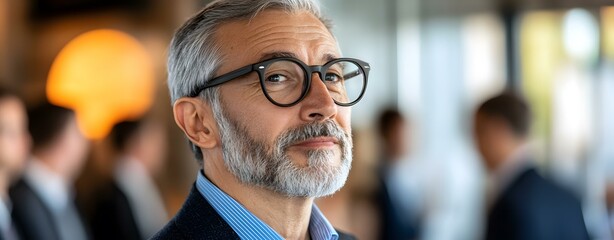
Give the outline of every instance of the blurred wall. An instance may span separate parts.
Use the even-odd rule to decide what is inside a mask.
[[[371,70],[366,94],[359,104],[354,107],[352,119],[354,125],[361,127],[368,127],[373,121],[376,112],[384,106],[396,104],[397,95],[395,89],[397,89],[396,73],[397,69],[396,58],[397,47],[396,42],[396,13],[394,1],[346,0],[327,0],[322,2],[324,14],[334,22],[333,31],[339,43],[344,56],[359,58],[371,64]]]

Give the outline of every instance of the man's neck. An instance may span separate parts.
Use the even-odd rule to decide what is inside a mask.
[[[492,170],[490,174],[493,181],[494,186],[497,191],[501,191],[507,187],[523,170],[530,166],[530,158],[528,155],[529,148],[527,144],[522,142],[520,142],[507,150],[505,154],[500,155],[502,159],[496,168]]]
[[[225,166],[218,166],[205,162],[205,176],[214,184],[223,191],[245,207],[249,211],[272,228],[285,239],[309,239],[308,227],[312,210],[313,198],[298,198],[288,197],[261,187],[250,186],[240,183],[231,173],[226,170]]]
[[[64,181],[68,183],[72,182],[73,178],[66,168],[64,162],[69,161],[66,158],[66,156],[56,149],[45,149],[43,150],[35,151],[34,154],[35,161],[39,161],[48,171],[52,172],[59,177]]]

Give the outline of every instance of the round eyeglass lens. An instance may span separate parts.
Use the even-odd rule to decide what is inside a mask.
[[[274,101],[280,104],[290,104],[300,99],[302,93],[305,87],[305,72],[299,64],[292,61],[282,60],[283,61],[278,61],[268,65],[264,72],[263,81],[263,85],[267,95]]]
[[[333,99],[337,102],[343,104],[347,104],[355,102],[360,96],[363,90],[365,83],[365,75],[361,68],[356,63],[348,61],[339,61],[330,66],[323,77],[323,80],[326,84]]]

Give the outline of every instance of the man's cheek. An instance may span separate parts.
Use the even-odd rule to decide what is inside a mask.
[[[336,119],[340,127],[344,129],[348,134],[351,133],[351,115],[350,110],[342,110],[339,112],[339,116]]]

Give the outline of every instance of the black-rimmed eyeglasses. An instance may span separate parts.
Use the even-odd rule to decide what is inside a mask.
[[[313,73],[317,73],[326,86],[329,93],[337,105],[344,106],[351,106],[358,102],[363,96],[366,88],[368,76],[370,69],[369,64],[361,60],[350,58],[340,58],[332,60],[322,65],[317,65],[309,66],[303,62],[295,58],[282,57],[284,58],[274,58],[240,68],[212,79],[202,86],[195,89],[190,95],[190,97],[197,97],[202,90],[222,84],[245,75],[254,71],[258,73],[260,84],[264,94],[269,101],[278,106],[283,107],[289,107],[294,105],[304,99],[310,88]]]

